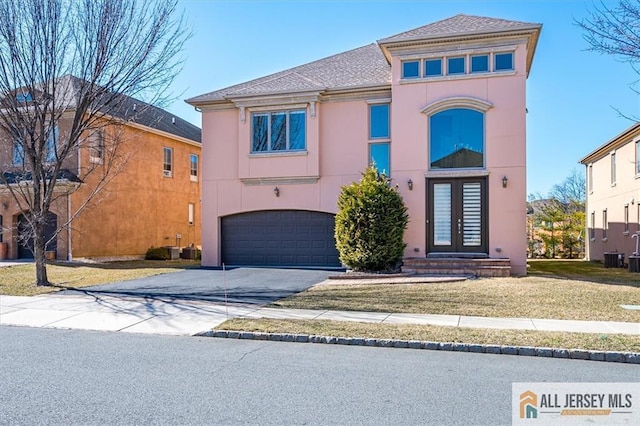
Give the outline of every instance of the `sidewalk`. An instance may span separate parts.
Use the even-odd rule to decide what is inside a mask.
[[[215,328],[228,319],[235,318],[314,319],[393,324],[417,324],[477,328],[555,331],[606,334],[621,334],[640,335],[640,323],[601,321],[584,321],[519,318],[495,318],[453,315],[335,311],[323,310],[279,309],[250,305],[229,304],[161,298],[142,298],[107,296],[75,296],[54,294],[34,297],[0,296],[0,325],[111,331],[152,334],[193,335]]]

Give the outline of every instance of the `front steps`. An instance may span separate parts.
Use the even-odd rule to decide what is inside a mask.
[[[441,258],[405,258],[403,261],[402,272],[421,274],[448,275],[465,275],[479,277],[509,277],[511,273],[510,259],[474,258],[459,258],[443,257]]]

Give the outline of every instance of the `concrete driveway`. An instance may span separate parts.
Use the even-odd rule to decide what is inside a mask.
[[[74,290],[68,290],[61,293],[68,295],[89,294],[95,296],[129,296],[168,300],[193,300],[213,302],[224,302],[240,304],[265,304],[305,290],[315,284],[324,280],[336,271],[285,269],[251,268],[238,268],[227,270],[193,269],[132,280]]]

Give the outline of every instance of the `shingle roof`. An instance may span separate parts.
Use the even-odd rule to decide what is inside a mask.
[[[391,83],[391,68],[377,44],[373,43],[365,46],[341,53],[267,76],[229,87],[202,95],[187,99],[187,103],[197,103],[256,95],[289,92],[321,91],[329,89],[384,85]]]
[[[201,142],[201,129],[183,119],[172,114],[165,110],[123,94],[117,94],[117,103],[110,107],[107,113],[113,117],[161,131],[197,142]],[[66,104],[71,106],[75,105],[75,99],[77,92],[81,90],[82,85],[88,83],[81,79],[71,75],[67,75],[60,78],[68,80],[59,84],[60,88],[66,83],[68,89],[64,95]]]
[[[32,181],[32,173],[29,171],[26,172],[3,172],[2,177],[0,177],[0,182],[4,182],[8,184],[14,184],[25,181]],[[69,170],[67,169],[60,169],[56,179],[59,181],[67,180],[67,181],[75,183],[82,183],[78,176]],[[48,179],[50,179],[52,175],[49,171],[45,177]]]
[[[451,18],[439,21],[380,40],[376,43],[371,44],[273,74],[201,95],[185,100],[189,104],[198,105],[253,96],[286,93],[307,92],[391,85],[391,67],[381,47],[385,43],[456,36],[468,34],[478,34],[516,30],[538,30],[542,25],[516,21],[459,14]]]
[[[541,26],[538,24],[493,18],[461,14],[407,31],[379,40],[378,43],[386,43],[425,39],[455,36],[469,34],[476,34],[523,29],[531,29]]]

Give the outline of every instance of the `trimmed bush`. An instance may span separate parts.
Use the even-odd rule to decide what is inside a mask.
[[[147,250],[145,257],[146,260],[166,260],[170,259],[169,250],[165,247],[152,247]]]
[[[400,194],[390,184],[390,179],[384,175],[380,175],[375,167],[372,166],[366,169],[360,182],[355,182],[342,188],[338,201],[338,212],[336,216],[335,234],[336,244],[341,262],[355,271],[372,272],[389,272],[398,271],[406,245],[403,238],[408,222],[407,209]]]

